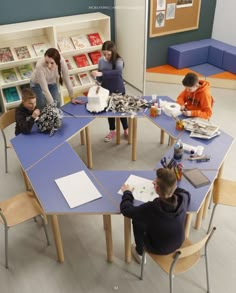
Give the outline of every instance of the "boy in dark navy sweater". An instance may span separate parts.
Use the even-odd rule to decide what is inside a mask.
[[[139,206],[134,206],[133,203],[134,198],[132,194],[133,188],[125,184],[121,187],[123,194],[122,201],[120,205],[121,212],[123,215],[132,219],[134,237],[136,246],[132,245],[132,253],[136,261],[140,264],[144,246],[150,252],[162,255],[165,255],[173,252],[180,247],[184,240],[185,236],[185,225],[186,213],[190,199],[190,195],[188,191],[177,187],[176,182],[176,176],[172,170],[165,168],[161,168],[156,171],[156,178],[153,182],[155,190],[159,197],[156,198],[151,202],[144,203]]]
[[[26,134],[30,133],[33,126],[35,120],[40,114],[40,110],[36,108],[36,97],[33,91],[29,88],[26,88],[22,90],[22,102],[16,109],[15,116],[16,124],[15,131],[15,135],[22,133]]]

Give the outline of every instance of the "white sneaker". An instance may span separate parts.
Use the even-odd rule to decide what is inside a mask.
[[[141,264],[142,262],[142,255],[139,255],[137,251],[136,252],[136,247],[133,243],[131,246],[131,252],[133,257],[138,264]],[[145,254],[144,264],[146,264],[146,256]]]

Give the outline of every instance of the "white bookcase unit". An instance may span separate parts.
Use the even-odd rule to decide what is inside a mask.
[[[47,48],[54,47],[58,49],[63,57],[70,63],[69,73],[73,84],[74,92],[75,96],[83,95],[94,83],[94,81],[90,74],[91,71],[97,68],[97,64],[94,64],[88,55],[92,52],[101,51],[102,44],[96,45],[91,45],[87,35],[98,34],[102,42],[110,39],[110,17],[101,13],[91,13],[78,15],[47,19],[28,22],[5,25],[0,26],[0,97],[2,109],[4,112],[11,108],[16,107],[21,101],[21,87],[30,83],[30,70],[24,75],[20,69],[25,66],[34,68],[37,61],[43,56],[44,52]],[[16,88],[19,98],[13,101],[4,95],[7,88]],[[85,67],[78,67],[74,57],[85,55],[88,62]],[[64,87],[61,87],[61,92],[62,104],[67,101],[68,93]],[[82,43],[79,47],[74,44],[72,37],[77,37],[79,41],[82,39]],[[82,84],[79,75],[83,73],[87,74],[89,78],[84,79]],[[16,73],[11,75],[12,71]],[[84,83],[87,79],[88,83]],[[8,55],[9,51],[11,56]]]

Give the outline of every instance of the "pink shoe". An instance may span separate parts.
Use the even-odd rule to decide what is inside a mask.
[[[127,140],[128,138],[128,129],[125,129],[124,131],[124,135]]]
[[[109,142],[115,137],[116,133],[116,131],[114,130],[110,131],[109,133],[104,139],[105,142]]]

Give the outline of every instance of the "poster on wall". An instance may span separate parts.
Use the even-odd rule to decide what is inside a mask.
[[[157,11],[156,16],[156,21],[155,26],[158,27],[164,27],[165,23],[165,11]]]
[[[176,8],[182,8],[189,7],[193,6],[193,0],[177,0],[176,6],[178,7]]]
[[[157,6],[157,11],[164,10],[166,9],[166,0],[155,0],[157,1],[157,5],[156,8]]]
[[[173,19],[175,18],[175,3],[171,3],[173,4],[169,4],[167,5],[166,14],[166,20]]]

